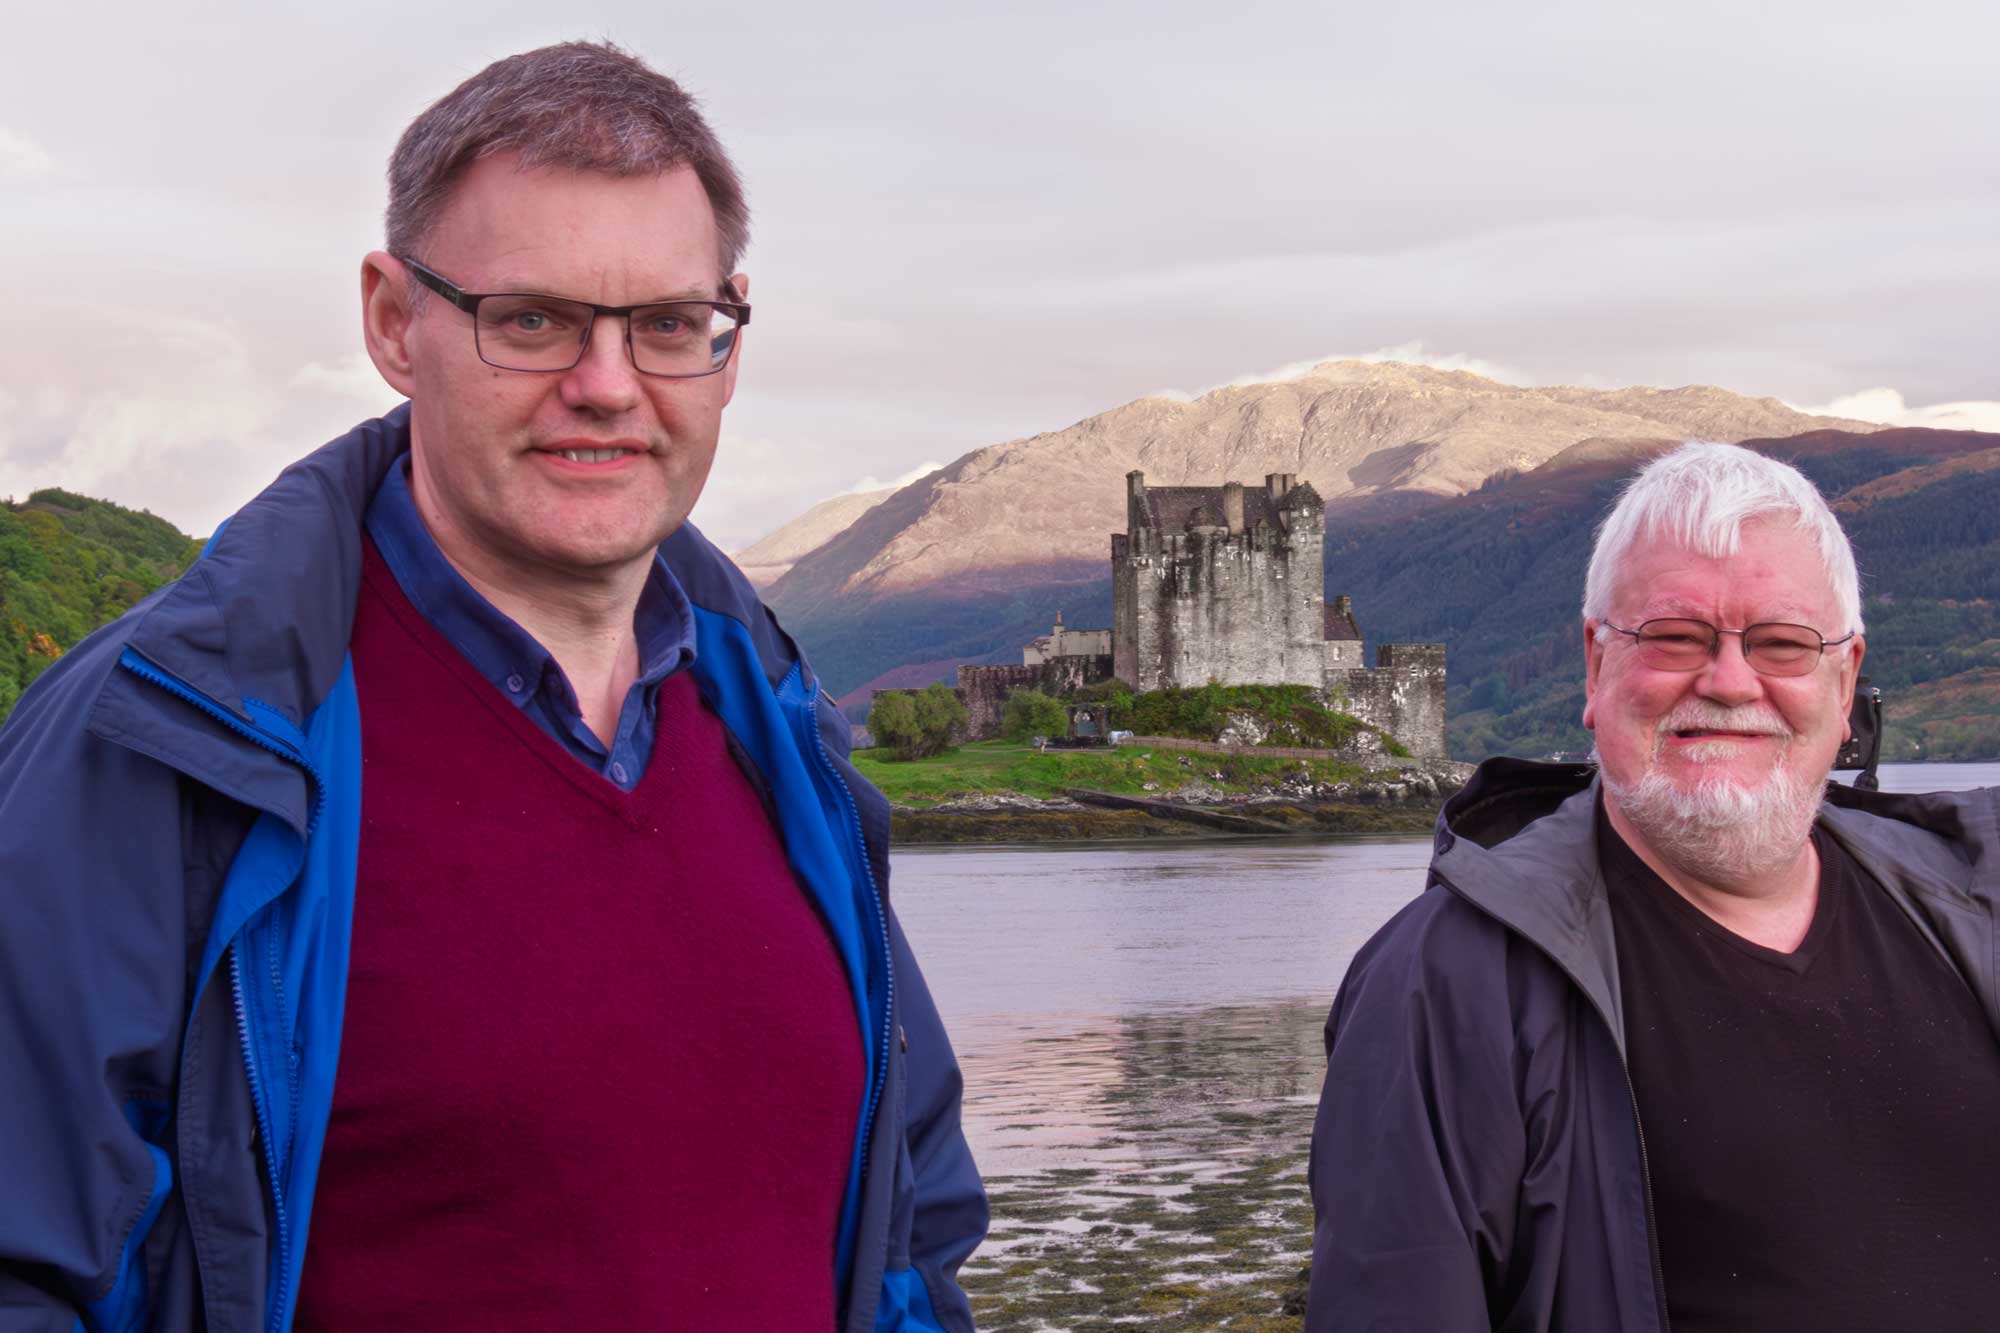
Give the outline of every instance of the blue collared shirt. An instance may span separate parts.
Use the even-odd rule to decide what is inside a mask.
[[[695,634],[691,606],[679,582],[657,554],[634,615],[640,673],[624,700],[609,747],[586,726],[576,695],[559,664],[539,642],[477,592],[444,557],[417,511],[404,467],[392,468],[369,506],[365,527],[406,597],[479,673],[576,758],[623,790],[631,790],[642,777],[655,743],[658,685],[695,660]]]

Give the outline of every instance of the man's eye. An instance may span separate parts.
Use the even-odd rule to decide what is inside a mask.
[[[688,338],[696,331],[697,321],[689,312],[682,310],[662,310],[650,312],[644,315],[637,331],[640,336],[653,341],[672,341]]]
[[[1818,647],[1817,643],[1793,632],[1768,632],[1756,636],[1749,645],[1751,649],[1789,654],[1816,651]]]

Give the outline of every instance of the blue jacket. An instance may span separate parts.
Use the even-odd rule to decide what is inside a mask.
[[[1306,1333],[1399,1329],[1460,1333],[1499,1329],[1541,1333],[1664,1333],[1668,1319],[1652,1216],[1652,1193],[1636,1100],[1626,1071],[1622,1003],[1607,892],[1596,862],[1594,768],[1490,759],[1440,813],[1429,888],[1357,953],[1327,1021],[1328,1071],[1316,1121],[1309,1172],[1316,1219]],[[2000,790],[1892,796],[1830,783],[1820,823],[1857,859],[1938,952],[1971,986],[2000,1037]]]
[[[363,514],[378,482],[408,446],[408,407],[361,426],[292,466],[227,524],[189,572],[77,646],[25,693],[0,737],[0,1333],[21,1329],[282,1330],[289,1327],[333,1090],[341,1024],[360,812],[360,725],[346,648],[359,585]],[[959,1124],[960,1078],[945,1032],[887,900],[888,803],[848,762],[848,727],[740,572],[689,526],[662,548],[697,611],[697,685],[761,780],[799,882],[824,915],[847,967],[868,1056],[868,1077],[837,1243],[842,1333],[972,1329],[955,1271],[985,1233],[987,1202]]]

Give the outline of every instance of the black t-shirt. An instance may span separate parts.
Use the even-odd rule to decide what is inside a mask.
[[[1670,1316],[1675,1333],[1769,1333],[1773,1330],[2000,1330],[2000,1044],[1969,987],[1876,881],[1820,828],[1813,833],[1822,868],[1815,917],[1801,946],[1789,955],[1758,946],[1715,923],[1650,871],[1599,813],[1599,855],[1610,891],[1631,1071],[1647,1149]]]

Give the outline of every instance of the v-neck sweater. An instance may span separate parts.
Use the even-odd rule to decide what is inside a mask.
[[[334,1101],[300,1288],[299,1329],[560,1327],[831,1328],[836,1230],[865,1081],[861,1039],[847,978],[826,928],[790,870],[780,838],[688,671],[661,686],[655,749],[641,781],[627,793],[578,761],[484,679],[409,602],[370,544],[351,646],[363,731],[363,809],[350,972]]]

